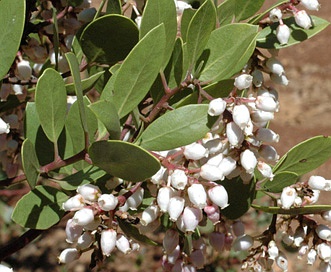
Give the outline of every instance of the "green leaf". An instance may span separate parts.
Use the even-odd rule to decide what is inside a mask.
[[[136,182],[145,180],[155,174],[160,169],[160,164],[158,160],[144,149],[133,144],[121,141],[109,140],[111,141],[100,141],[93,143],[89,149],[89,154],[94,164],[112,175],[126,180]]]
[[[235,14],[235,4],[236,4],[235,0],[226,0],[217,7],[217,13],[220,27],[227,24],[229,24],[233,21]]]
[[[122,13],[121,2],[120,0],[108,0],[107,2],[106,13],[109,14],[120,14]]]
[[[262,185],[261,188],[264,191],[275,193],[278,193],[282,192],[283,188],[290,185],[294,184],[298,181],[299,177],[299,175],[295,173],[286,171],[282,172],[278,172],[273,179],[274,180],[269,180]]]
[[[284,24],[286,24],[291,30],[291,35],[287,44],[285,45],[280,45],[277,38],[276,33],[276,29],[279,24],[275,23],[263,29],[259,34],[257,38],[257,46],[263,48],[269,48],[267,49],[273,48],[278,49],[294,45],[304,41],[314,36],[321,31],[327,27],[330,23],[324,19],[314,16],[310,16],[313,22],[313,27],[309,29],[304,29],[298,26],[295,22],[294,17],[283,19]]]
[[[167,0],[155,0],[151,1],[147,1],[147,2],[144,8],[140,30],[140,39],[144,37],[148,32],[157,26],[163,23],[165,28],[166,45],[164,51],[164,60],[163,62],[164,66],[167,64],[172,53],[174,44],[176,39],[177,29],[177,16],[175,2]]]
[[[65,121],[67,104],[67,99],[65,85],[63,80],[60,74],[53,69],[49,68],[44,71],[44,72],[38,81],[36,88],[35,99],[37,112],[38,114],[40,123],[45,133],[50,141],[54,143],[56,142],[60,134],[63,129]]]
[[[1,46],[0,57],[0,80],[4,77],[10,68],[15,58],[20,45],[21,40],[24,28],[25,16],[25,0],[19,0],[15,1],[9,0],[0,0],[0,42]]]
[[[84,53],[90,62],[95,62],[112,65],[113,64],[124,59],[135,45],[138,41],[138,30],[133,21],[126,17],[121,15],[112,14],[103,16],[93,21],[88,25],[87,25],[82,34],[80,40],[81,46]]]
[[[198,10],[190,9],[185,9],[182,15],[181,20],[180,30],[181,32],[181,39],[182,37],[184,44],[186,41],[186,39],[189,25],[193,17],[197,11]]]
[[[274,167],[273,170],[274,174],[287,171],[295,173],[300,176],[311,171],[315,169],[324,163],[331,158],[331,137],[323,136],[316,136],[300,143],[295,146],[288,151],[279,161]]]
[[[302,207],[287,209],[283,209],[279,207],[267,206],[261,206],[254,204],[252,204],[252,208],[268,213],[275,214],[282,214],[293,215],[297,216],[298,215],[315,214],[319,214],[323,212],[330,211],[331,209],[331,205],[307,205]]]
[[[254,51],[256,38],[258,28],[259,27],[247,24],[230,24],[213,31],[202,55],[205,60],[205,66],[201,73],[200,80],[203,81],[217,81],[228,78],[242,69],[251,56]]]
[[[188,28],[186,40],[187,44],[187,50],[189,58],[189,68],[194,68],[193,66],[199,57],[208,41],[210,34],[214,30],[216,21],[216,10],[214,5],[211,0],[206,0],[200,7],[194,15],[190,23]]]
[[[104,71],[101,71],[94,74],[88,78],[86,78],[81,81],[83,94],[84,93],[85,93],[91,89],[93,89],[92,88],[100,77],[104,74]],[[67,94],[70,95],[74,95],[75,93],[75,87],[74,83],[70,83],[65,85]]]
[[[22,145],[22,149],[21,153],[22,157],[22,163],[25,175],[31,189],[34,189],[36,184],[39,177],[39,164],[38,160],[33,143],[28,139],[25,139]]]
[[[133,238],[138,241],[149,245],[156,246],[159,244],[146,236],[142,234],[140,234],[138,229],[136,227],[129,223],[124,221],[124,220],[118,218],[117,222],[119,223],[119,226],[126,235]]]
[[[101,100],[95,103],[94,103],[89,106],[96,116],[105,126],[110,135],[110,138],[115,140],[120,139],[121,132],[120,121],[117,113],[116,108],[112,102],[104,100]]]
[[[245,214],[248,211],[255,196],[255,184],[252,180],[249,184],[244,184],[240,178],[237,178],[229,180],[227,179],[219,183],[224,186],[228,194],[229,200],[229,206],[222,210],[221,209],[221,214],[228,218],[233,220],[238,218]]]
[[[22,197],[18,202],[13,212],[12,217],[13,221],[25,228],[38,229],[47,229],[54,225],[61,219],[65,212],[65,211],[61,209],[62,203],[68,199],[67,195],[55,188],[47,186],[37,186],[31,191]]]
[[[188,105],[172,111],[168,112],[154,121],[154,122],[150,124],[137,140],[137,144],[148,150],[158,151],[171,149],[190,144],[204,137],[216,120],[207,114],[208,109],[208,105]]]
[[[266,0],[235,0],[235,17],[237,22],[244,20],[252,16],[261,8],[265,1]]]
[[[121,66],[116,76],[114,84],[114,96],[112,97],[112,101],[117,108],[119,117],[122,118],[131,111],[138,105],[148,92],[163,65],[163,57],[165,46],[165,33],[163,23],[152,30],[142,39],[139,42],[130,53]]]

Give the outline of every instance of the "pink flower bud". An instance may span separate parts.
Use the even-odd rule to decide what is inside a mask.
[[[80,250],[83,250],[89,247],[94,241],[94,237],[91,233],[87,232],[85,232],[78,238],[76,247]]]
[[[29,62],[30,61],[22,60],[17,65],[15,73],[16,77],[21,80],[29,80],[31,78],[32,74],[32,69]]]
[[[190,254],[190,258],[192,265],[196,268],[200,269],[204,268],[205,263],[205,259],[204,254],[202,250],[195,250]]]
[[[149,224],[158,218],[159,214],[159,207],[156,205],[150,205],[143,211],[142,216],[140,222],[143,226],[145,226]]]
[[[241,74],[241,75],[235,78],[234,85],[239,90],[241,90],[249,88],[251,86],[253,79],[254,78],[250,75],[246,74]]]
[[[218,206],[214,204],[210,205],[209,205],[205,207],[204,206],[204,211],[207,215],[208,219],[214,224],[218,223],[220,219],[220,211]]]
[[[101,248],[103,255],[107,256],[108,257],[114,249],[115,248],[117,235],[116,231],[112,229],[106,229],[101,232],[101,237],[100,242]]]
[[[217,138],[216,139],[212,139],[206,142],[204,145],[210,155],[212,155],[221,151],[224,146],[221,139]]]
[[[93,221],[86,225],[84,225],[84,229],[87,230],[93,231],[97,229],[97,228],[101,223],[101,218],[99,217],[95,217]]]
[[[276,30],[276,36],[280,44],[281,45],[285,45],[287,44],[291,34],[291,32],[289,28],[286,24],[279,24],[279,25]]]
[[[283,209],[290,209],[290,208],[294,203],[295,199],[297,196],[296,190],[294,188],[288,187],[284,187],[286,188],[283,188],[280,200]]]
[[[184,208],[185,200],[184,198],[177,196],[173,196],[175,197],[170,198],[168,208],[167,210],[169,214],[170,218],[171,221],[175,222],[181,214]]]
[[[300,2],[305,8],[309,10],[313,10],[318,11],[321,5],[319,4],[318,0],[301,0]]]
[[[261,87],[264,81],[263,74],[260,70],[256,69],[252,72],[253,79],[253,83],[255,87]]]
[[[235,105],[232,113],[233,121],[242,129],[244,129],[248,124],[250,120],[250,113],[246,105]]]
[[[331,241],[331,230],[328,226],[321,224],[320,224],[316,227],[315,231],[316,233],[319,237],[320,238],[327,241]]]
[[[116,207],[118,203],[118,198],[111,194],[102,194],[98,199],[98,204],[101,209],[105,211],[107,211],[114,210]]]
[[[90,184],[86,184],[84,185],[78,186],[77,191],[77,192],[83,196],[85,200],[92,201],[96,201],[98,198],[101,192],[98,186],[97,186]]]
[[[222,114],[226,108],[226,103],[222,98],[218,98],[210,101],[209,105],[208,114],[211,116],[218,116]]]
[[[300,10],[294,13],[294,18],[297,25],[305,29],[308,29],[312,27],[312,23],[310,18],[308,14],[307,14],[305,10]]]
[[[233,250],[238,251],[244,251],[249,249],[253,244],[253,242],[254,242],[252,237],[248,235],[242,235],[244,236],[237,237],[233,243]]]
[[[270,112],[277,112],[279,109],[279,102],[274,100],[274,98],[270,96],[258,96],[256,100],[256,108],[263,111]]]
[[[275,142],[275,143],[279,142],[279,135],[275,133],[275,132],[270,129],[266,128],[260,128],[255,132],[255,136],[257,140],[264,142],[272,143]]]
[[[283,75],[285,72],[283,65],[281,64],[279,60],[278,61],[275,57],[271,57],[266,61],[266,65],[270,72],[279,76]]]
[[[272,168],[267,163],[263,162],[258,162],[257,168],[260,173],[261,173],[263,177],[269,178],[271,180],[273,179],[274,175],[272,172]]]
[[[169,204],[170,198],[174,196],[174,189],[170,187],[163,187],[159,189],[157,197],[157,203],[162,213],[163,212],[167,212],[167,209]]]
[[[195,228],[197,227],[203,216],[202,215],[201,209],[196,208],[192,207],[185,207],[183,214],[183,220],[186,232],[194,232]]]
[[[76,242],[81,235],[83,230],[83,226],[77,225],[74,221],[73,219],[69,219],[66,224],[65,233],[66,231],[66,242],[71,243],[72,243]]]
[[[216,166],[212,165],[210,165],[207,163],[201,167],[200,174],[200,176],[204,179],[211,181],[223,180],[224,178],[224,174],[220,168]]]
[[[232,228],[234,235],[238,237],[244,235],[245,233],[245,227],[243,223],[241,222],[243,221],[235,221],[232,226]]]
[[[230,145],[234,147],[239,147],[242,143],[244,139],[244,134],[241,128],[234,122],[231,122],[226,125],[226,132]]]
[[[229,206],[228,201],[228,196],[227,192],[223,186],[222,185],[218,185],[208,190],[208,195],[211,201],[222,209],[227,208],[225,207]]]
[[[188,189],[188,194],[189,198],[193,205],[199,208],[204,208],[207,204],[207,195],[205,189],[202,184],[192,184]]]
[[[4,122],[2,118],[0,118],[0,134],[6,133],[7,135],[10,131],[10,126],[9,124]]]
[[[81,209],[85,206],[84,201],[85,201],[82,195],[78,194],[70,198],[62,204],[62,209],[66,211],[75,211]]]
[[[173,252],[178,245],[179,243],[179,234],[177,230],[172,229],[168,229],[165,233],[165,235],[163,241],[163,247],[166,253],[169,254]]]
[[[271,10],[269,14],[269,17],[272,22],[278,22],[281,18],[282,20],[282,12],[279,8],[275,8]]]
[[[94,213],[92,209],[88,208],[83,208],[77,211],[76,212],[73,218],[74,223],[75,223],[82,226],[88,225],[88,224],[93,222],[94,220]]]
[[[178,244],[175,249],[169,254],[168,253],[167,259],[169,263],[174,264],[175,264],[175,263],[178,259],[180,255],[181,252],[180,247]]]
[[[259,155],[263,158],[269,162],[274,162],[278,160],[279,158],[279,156],[275,148],[269,145],[261,145],[258,151]]]
[[[154,174],[151,178],[151,182],[154,184],[161,184],[165,179],[165,175],[167,171],[167,169],[165,167],[161,166],[157,173]]]
[[[131,252],[131,249],[129,241],[126,236],[122,235],[124,234],[120,234],[117,236],[116,245],[117,249],[121,251],[122,253],[127,254]]]
[[[73,261],[78,259],[80,256],[80,255],[79,251],[75,248],[68,248],[63,250],[58,258],[59,263],[61,263],[65,264],[73,262]]]
[[[217,232],[213,232],[208,235],[210,245],[217,251],[219,252],[223,251],[224,247],[225,240],[225,236],[224,233]]]
[[[141,187],[140,187],[128,198],[126,202],[131,210],[137,210],[137,208],[142,202],[144,194],[144,189]]]
[[[255,155],[251,150],[247,149],[241,153],[240,156],[240,162],[242,166],[246,171],[247,173],[251,174],[253,173],[255,168],[257,164],[257,160]]]
[[[183,153],[186,158],[186,159],[193,160],[199,160],[203,158],[208,156],[208,152],[205,147],[198,143],[192,143],[192,144],[185,146],[184,149]]]
[[[180,190],[184,190],[187,184],[188,180],[188,178],[185,172],[185,171],[179,169],[175,169],[173,173],[172,173],[170,177],[171,177],[171,185],[176,189]]]

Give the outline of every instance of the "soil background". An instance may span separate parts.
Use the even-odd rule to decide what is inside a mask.
[[[311,137],[319,135],[331,136],[331,26],[326,30],[300,45],[293,46],[282,50],[279,57],[285,67],[287,76],[290,81],[289,85],[285,87],[275,86],[279,93],[280,101],[280,110],[276,115],[270,127],[280,135],[280,142],[275,146],[281,156],[296,144]],[[64,224],[56,229],[44,234],[42,238],[37,240],[6,260],[17,272],[71,271],[76,272],[92,271],[87,268],[90,253],[83,255],[80,260],[68,266],[57,266],[56,258],[60,251],[69,246],[65,241]],[[123,272],[128,271],[162,271],[161,266],[162,250],[143,246],[138,254],[133,255],[113,254],[112,259],[112,264],[107,264],[101,271]],[[306,260],[296,260],[296,254],[290,254],[290,266],[289,271],[317,271],[316,268],[311,268],[306,265]],[[320,0],[322,7],[319,12],[308,12],[331,21],[331,0]],[[312,173],[331,179],[331,160]],[[227,262],[228,271],[240,271],[240,266]],[[226,271],[216,265],[212,267],[207,267],[204,271]],[[330,195],[323,195],[319,203],[330,203]],[[1,244],[9,234],[2,231],[1,236]],[[270,5],[275,0],[266,0],[266,6]],[[101,1],[97,0],[92,2],[96,5]]]

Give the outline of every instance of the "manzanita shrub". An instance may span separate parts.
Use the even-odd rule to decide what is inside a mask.
[[[27,229],[23,235],[0,249],[0,256],[3,260],[61,221],[65,221],[68,247],[58,254],[59,263],[69,263],[79,258],[83,252],[91,252],[90,269],[100,267],[115,250],[127,254],[137,250],[144,244],[163,246],[164,252],[161,269],[165,271],[196,271],[211,262],[215,252],[221,255],[226,251],[246,251],[241,269],[248,271],[270,271],[277,266],[285,272],[288,268],[285,245],[293,249],[311,265],[319,260],[321,271],[331,271],[331,229],[310,214],[322,215],[323,220],[331,221],[331,205],[317,205],[319,191],[331,191],[331,181],[320,176],[300,177],[321,165],[331,157],[331,137],[317,136],[295,146],[280,158],[272,144],[279,141],[278,134],[267,127],[279,109],[278,93],[273,86],[289,84],[285,71],[278,56],[278,50],[303,42],[323,30],[329,23],[321,18],[309,15],[306,10],[319,10],[318,0],[274,0],[267,8],[262,0],[191,1],[157,0],[137,1],[102,0],[99,8],[91,7],[91,1],[81,0],[0,0],[0,74],[1,80],[0,125],[0,182],[2,190],[12,191],[18,199],[11,216],[13,222]],[[244,214],[253,209],[261,213],[272,214],[269,227],[257,237],[245,231],[245,223],[258,224]],[[155,231],[162,240],[153,241],[149,234]],[[12,271],[2,265],[1,271]]]

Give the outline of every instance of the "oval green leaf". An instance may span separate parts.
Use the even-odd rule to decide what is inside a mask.
[[[95,62],[112,65],[113,64],[124,59],[135,45],[138,42],[139,36],[138,30],[133,21],[126,17],[121,15],[112,14],[103,16],[91,22],[84,30],[80,38],[81,47],[90,62]]]
[[[261,189],[267,192],[278,193],[282,192],[283,188],[287,186],[289,186],[297,182],[300,176],[295,173],[286,171],[285,172],[281,172],[277,173],[273,179],[274,180],[269,180],[263,184]]]
[[[65,211],[61,209],[62,203],[66,201],[69,197],[67,195],[55,188],[47,186],[37,186],[31,191],[22,197],[18,202],[13,212],[12,217],[13,221],[25,228],[38,229],[47,229],[54,225],[61,219],[65,212]]]
[[[112,175],[126,180],[136,182],[145,180],[155,174],[160,169],[160,164],[158,160],[144,149],[133,144],[121,141],[100,141],[93,143],[89,149],[89,154],[94,164]]]
[[[202,81],[217,81],[228,78],[242,69],[242,68],[251,56],[255,48],[255,43],[258,30],[257,26],[246,24],[228,24],[212,32],[207,44],[201,57],[205,60],[205,66],[199,79]]]
[[[235,0],[235,18],[237,22],[244,20],[254,15],[262,6],[264,4],[265,0]]]
[[[92,88],[100,77],[104,74],[104,71],[100,71],[87,78],[86,78],[81,81],[83,93],[85,93],[91,89],[93,89]],[[66,86],[66,90],[68,95],[75,95],[75,87],[74,83],[70,83],[65,85]]]
[[[148,150],[158,151],[167,150],[190,144],[204,137],[216,120],[207,114],[208,109],[208,105],[187,105],[167,113],[160,117],[150,124],[137,141],[139,145]]]
[[[0,80],[4,77],[10,68],[15,58],[20,45],[21,40],[24,28],[25,16],[25,0],[18,0],[14,1],[10,0],[0,0],[0,42],[1,46],[0,53]]]
[[[291,35],[287,44],[285,45],[280,45],[276,35],[276,30],[279,24],[275,23],[263,29],[259,34],[257,38],[257,47],[272,49],[271,48],[279,49],[297,44],[306,40],[314,36],[320,32],[327,27],[330,23],[324,19],[314,16],[310,16],[313,22],[313,27],[309,29],[304,29],[298,26],[295,22],[294,17],[287,18],[282,21],[291,29]]]
[[[35,148],[33,144],[29,139],[25,139],[22,145],[22,149],[21,153],[22,157],[22,163],[25,175],[31,189],[35,188],[39,175],[39,162],[36,153]]]

